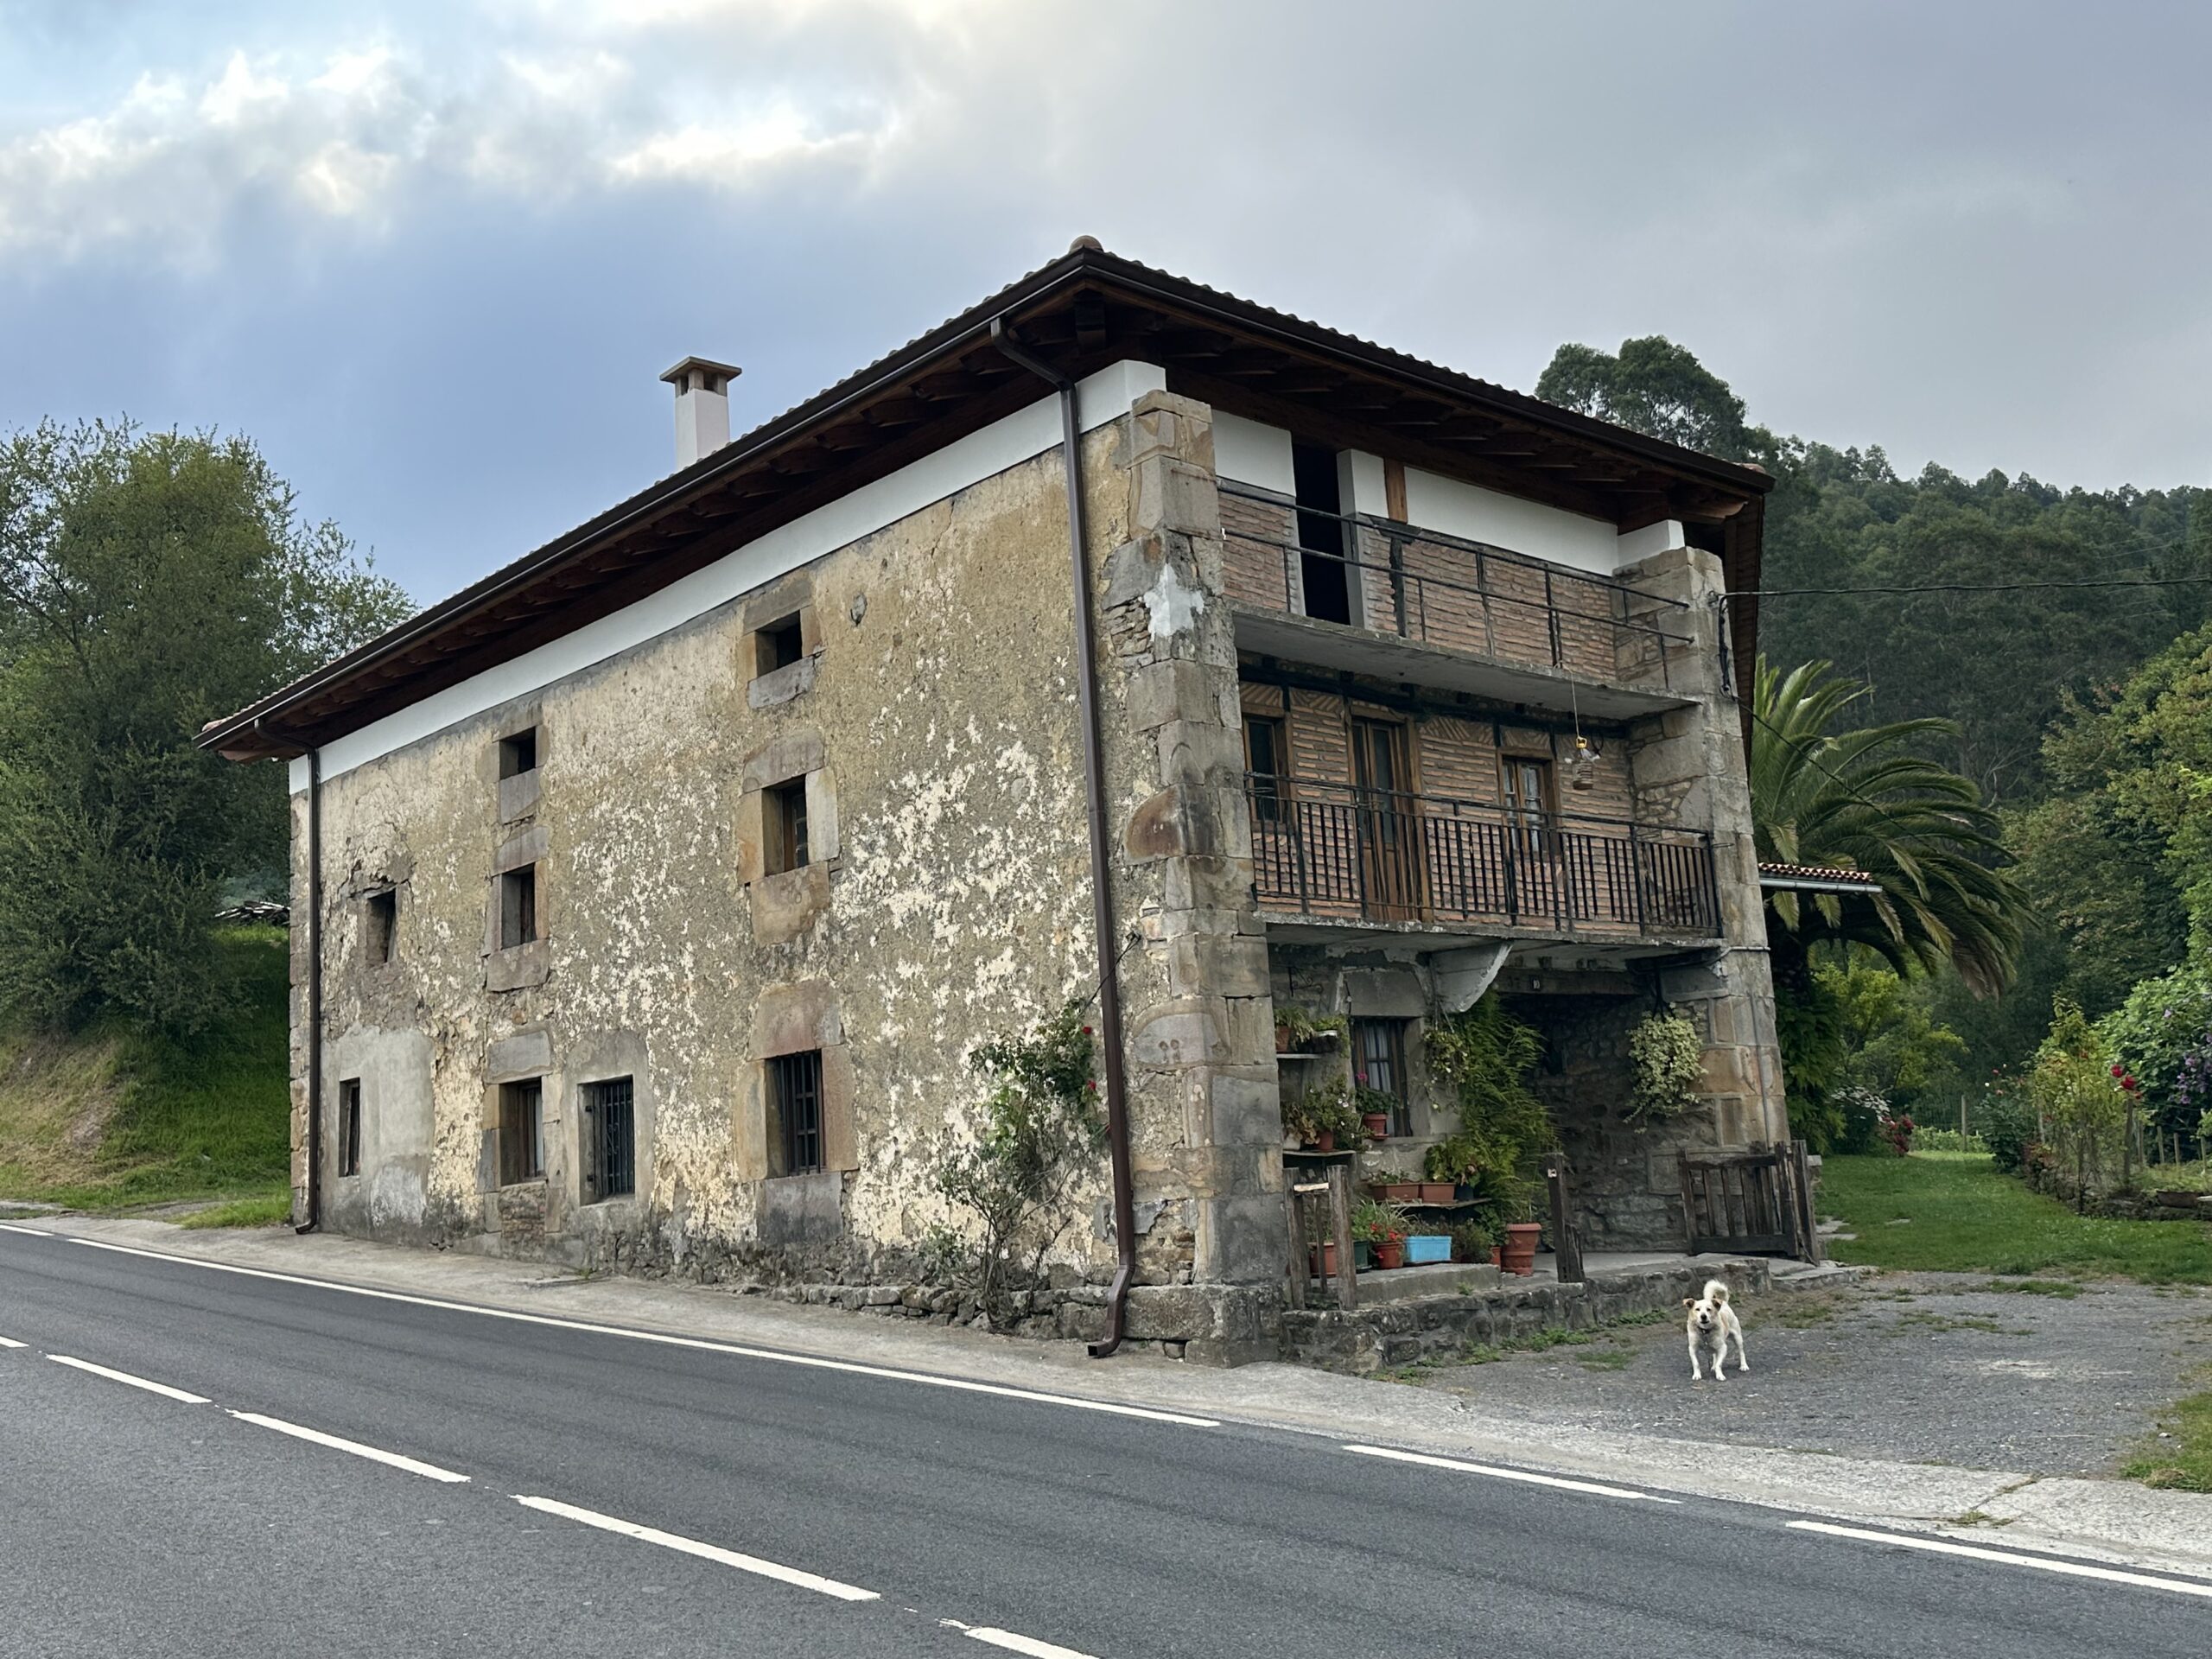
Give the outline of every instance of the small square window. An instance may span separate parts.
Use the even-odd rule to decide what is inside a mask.
[[[504,1186],[543,1177],[545,1167],[542,1080],[534,1078],[501,1085],[499,1132],[499,1181]]]
[[[635,1188],[634,1139],[634,1093],[632,1079],[627,1077],[585,1084],[583,1096],[587,1135],[592,1153],[589,1192],[591,1202],[633,1194]]]
[[[508,950],[533,942],[539,937],[536,867],[532,865],[505,872],[499,878],[500,908],[500,948]]]
[[[338,1085],[338,1173],[345,1178],[360,1173],[362,1136],[361,1110],[362,1086],[359,1078],[340,1080]]]
[[[502,779],[524,774],[536,770],[538,764],[537,747],[537,728],[533,727],[502,739],[499,743],[499,775]]]
[[[824,1166],[822,1103],[822,1057],[819,1050],[774,1057],[766,1061],[770,1100],[776,1116],[778,1132],[770,1141],[780,1155],[780,1166],[774,1173],[785,1175],[817,1172]]]
[[[796,663],[804,653],[801,615],[795,613],[756,630],[756,673],[763,676]]]
[[[369,894],[365,905],[365,957],[372,964],[389,963],[396,956],[397,899],[396,890],[387,889]]]
[[[804,868],[810,861],[805,779],[802,778],[764,790],[764,875],[773,875]]]

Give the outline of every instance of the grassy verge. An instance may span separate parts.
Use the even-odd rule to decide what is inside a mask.
[[[227,931],[219,941],[238,977],[242,1001],[238,1015],[201,1039],[188,1045],[128,1032],[96,1030],[70,1039],[19,1036],[0,1043],[0,1198],[38,1199],[97,1211],[200,1198],[276,1200],[289,1186],[286,938],[281,929],[251,928]]]
[[[2141,1455],[2124,1466],[2122,1474],[2155,1487],[2212,1493],[2212,1389],[2182,1399],[2158,1424],[2172,1439],[2150,1441]]]
[[[1895,1157],[1831,1156],[1823,1162],[1820,1200],[1822,1210],[1842,1219],[1856,1238],[1834,1241],[1831,1253],[1840,1261],[1903,1269],[2123,1278],[2147,1284],[2212,1284],[2212,1227],[2197,1222],[2137,1222],[2084,1217],[1996,1169],[1986,1156],[1934,1153]]]
[[[273,1227],[290,1221],[292,1200],[289,1191],[269,1196],[237,1199],[214,1205],[181,1217],[176,1224],[186,1229],[216,1229]]]

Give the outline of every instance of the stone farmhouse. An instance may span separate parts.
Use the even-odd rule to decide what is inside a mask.
[[[203,734],[226,758],[289,761],[294,833],[294,1190],[302,1226],[582,1265],[779,1282],[898,1283],[947,1211],[930,1172],[975,1122],[971,1050],[1094,988],[1113,1153],[1056,1265],[1067,1332],[1188,1342],[1192,1358],[1263,1353],[1287,1286],[1281,1094],[1307,1086],[1274,1040],[1278,1004],[1348,1016],[1351,1060],[1396,1102],[1391,1152],[1415,1154],[1451,1123],[1424,1062],[1424,1025],[1495,989],[1548,1039],[1541,1085],[1563,1128],[1585,1242],[1597,1249],[1681,1249],[1678,1147],[1742,1147],[1786,1137],[1738,702],[1751,677],[1757,588],[1766,474],[1631,433],[1109,254],[1086,238],[1058,259],[748,434],[728,435],[733,367],[692,358],[673,368],[679,469],[616,506]],[[1643,1134],[1625,1120],[1628,1029],[1664,1004],[1692,1013],[1706,1042],[1701,1109]]]

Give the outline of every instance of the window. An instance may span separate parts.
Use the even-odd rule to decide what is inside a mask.
[[[795,613],[759,629],[756,632],[756,674],[765,675],[797,663],[804,653],[801,615]]]
[[[1402,1136],[1411,1135],[1406,1034],[1410,1021],[1402,1019],[1355,1019],[1352,1022],[1353,1059],[1355,1073],[1363,1078],[1365,1085],[1395,1098],[1391,1134]]]
[[[809,862],[806,779],[801,778],[764,790],[764,875],[773,875],[804,868]]]
[[[372,964],[387,963],[394,960],[396,952],[397,900],[396,890],[388,889],[368,895],[365,907],[365,957]]]
[[[338,1085],[338,1173],[341,1176],[357,1176],[360,1172],[362,1135],[360,1079],[342,1079]]]
[[[1245,741],[1251,800],[1255,822],[1272,824],[1281,822],[1285,816],[1282,784],[1286,757],[1285,723],[1281,718],[1249,716],[1245,715]]]
[[[504,1185],[542,1178],[545,1168],[542,1080],[534,1078],[501,1085],[499,1133],[500,1182]]]
[[[512,949],[534,942],[538,937],[536,866],[530,865],[504,873],[499,876],[500,919],[499,938],[501,949]]]
[[[1502,761],[1503,797],[1515,841],[1521,850],[1532,855],[1544,851],[1544,826],[1552,806],[1551,764],[1546,760],[1510,756]]]
[[[1294,444],[1293,463],[1301,573],[1305,598],[1305,615],[1348,625],[1351,619],[1346,547],[1336,452],[1321,445]]]
[[[778,1174],[795,1174],[822,1170],[824,1160],[822,1108],[822,1062],[820,1051],[817,1050],[771,1058],[766,1064],[770,1101],[780,1134],[772,1143],[781,1155]]]
[[[502,779],[524,774],[536,770],[538,764],[537,751],[537,728],[533,727],[500,740],[499,747],[499,775]]]
[[[626,1077],[584,1085],[583,1103],[590,1152],[590,1200],[596,1201],[632,1194],[635,1189],[633,1080]]]

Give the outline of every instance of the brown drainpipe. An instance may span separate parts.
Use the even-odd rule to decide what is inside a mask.
[[[321,1221],[322,1079],[323,976],[321,820],[321,773],[320,748],[302,743],[308,764],[307,920],[308,998],[306,1042],[308,1055],[308,1103],[307,1219],[295,1231],[303,1234],[318,1230]]]
[[[1023,349],[1001,317],[992,319],[990,340],[1014,363],[1053,385],[1061,411],[1077,645],[1076,654],[1084,753],[1094,913],[1117,1265],[1108,1302],[1106,1332],[1088,1351],[1094,1357],[1109,1357],[1122,1341],[1127,1297],[1136,1270],[1133,1181],[1110,872],[1109,832],[1095,657],[1095,626],[1087,562],[1079,425],[1076,384]]]

